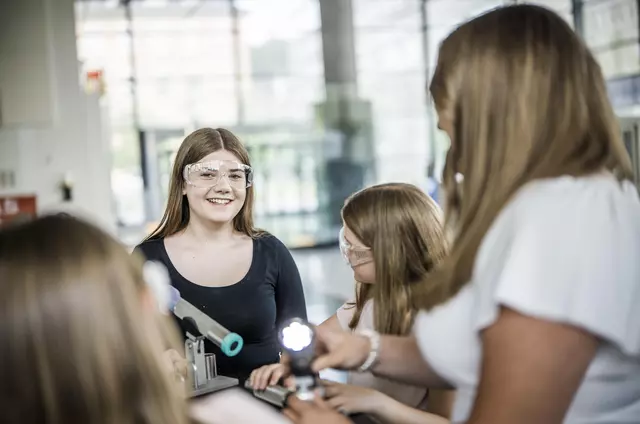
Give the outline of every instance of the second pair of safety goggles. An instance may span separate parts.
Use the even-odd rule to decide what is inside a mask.
[[[361,246],[354,246],[347,241],[344,234],[344,228],[341,228],[339,234],[339,245],[341,253],[346,262],[352,267],[373,261],[373,255],[370,248]]]

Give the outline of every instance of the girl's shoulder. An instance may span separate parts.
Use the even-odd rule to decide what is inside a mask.
[[[345,331],[350,331],[349,325],[357,309],[355,300],[351,300],[346,302],[336,311],[336,315],[341,326]],[[368,299],[364,305],[356,330],[374,329],[373,299]]]

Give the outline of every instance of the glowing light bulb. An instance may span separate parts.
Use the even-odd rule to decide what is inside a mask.
[[[310,345],[312,341],[313,333],[309,326],[297,322],[293,322],[282,330],[282,341],[286,348],[290,349],[297,352],[300,351]]]

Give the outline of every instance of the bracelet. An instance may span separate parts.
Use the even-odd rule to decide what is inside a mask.
[[[370,330],[364,330],[358,333],[368,338],[371,346],[368,356],[362,365],[358,369],[359,372],[365,372],[369,371],[376,361],[378,357],[380,346],[380,336],[377,332]]]

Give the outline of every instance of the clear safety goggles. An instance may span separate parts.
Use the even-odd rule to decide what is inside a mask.
[[[349,243],[346,239],[344,235],[344,228],[341,228],[339,234],[339,246],[343,257],[348,264],[352,267],[370,262],[373,260],[373,255],[371,249],[367,247],[358,246],[354,246]]]
[[[215,161],[202,162],[191,164],[185,166],[183,176],[186,182],[191,185],[198,188],[210,188],[216,186],[220,181],[222,177],[225,177],[231,187],[237,189],[244,189],[252,186],[253,172],[250,166],[233,161],[227,161],[213,160]]]

